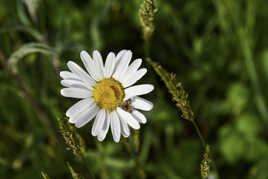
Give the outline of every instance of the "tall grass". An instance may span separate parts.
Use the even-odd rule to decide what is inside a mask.
[[[183,179],[208,178],[229,178],[268,179],[267,109],[268,59],[267,11],[266,0],[249,1],[215,0],[210,1],[192,0],[185,1],[143,0],[133,1],[113,0],[69,1],[59,2],[51,0],[20,0],[14,1],[2,0],[0,4],[0,130],[0,167],[0,178],[104,178],[179,178]],[[60,96],[59,71],[66,68],[66,63],[70,58],[81,64],[78,53],[85,48],[89,52],[97,48],[105,55],[110,51],[117,52],[122,49],[132,49],[135,58],[142,57],[149,71],[147,77],[142,81],[153,83],[155,87],[154,94],[148,95],[155,105],[153,111],[145,114],[149,121],[138,131],[133,131],[130,138],[121,140],[119,144],[114,143],[110,134],[102,144],[90,135],[91,123],[81,129],[75,129],[65,118],[65,110],[75,102]]]

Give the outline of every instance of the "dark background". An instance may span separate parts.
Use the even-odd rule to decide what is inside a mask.
[[[111,51],[117,52],[122,49],[131,49],[135,58],[145,58],[144,45],[139,17],[139,10],[142,0],[93,0],[89,1],[79,0],[72,1],[54,0],[0,0],[0,52],[1,57],[0,72],[0,178],[29,179],[41,178],[41,171],[47,173],[50,178],[72,178],[66,163],[69,162],[77,172],[85,172],[83,164],[77,160],[59,138],[61,138],[56,119],[64,120],[65,111],[76,101],[60,96],[59,70],[66,69],[66,62],[71,59],[80,64],[79,52],[85,48],[90,54],[94,49],[98,49],[104,57]],[[188,93],[190,102],[201,130],[211,146],[213,156],[218,172],[213,167],[210,174],[210,179],[235,179],[239,178],[252,179],[268,179],[268,135],[267,131],[268,117],[267,109],[268,59],[268,1],[261,0],[156,0],[157,11],[155,15],[155,31],[151,41],[150,56],[154,61],[158,62],[167,70],[176,74],[178,82],[181,82]],[[155,91],[145,97],[154,102],[154,109],[146,114],[149,122],[140,129],[140,151],[138,155],[148,178],[165,178],[196,179],[200,178],[200,163],[203,153],[202,145],[191,123],[181,118],[181,113],[176,107],[163,83],[146,61],[142,65],[150,69],[142,82],[155,84]],[[122,141],[118,144],[113,142],[110,132],[103,143],[99,143],[90,133],[92,123],[78,130],[87,145],[86,162],[91,171],[90,178],[138,178],[133,159],[128,153]]]

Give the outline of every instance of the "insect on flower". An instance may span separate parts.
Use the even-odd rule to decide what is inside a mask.
[[[115,142],[119,142],[121,133],[123,137],[128,137],[130,134],[129,126],[136,130],[140,128],[140,123],[146,123],[147,119],[139,110],[148,111],[153,108],[153,104],[149,101],[138,96],[149,93],[154,89],[153,85],[149,84],[136,85],[132,86],[134,84],[146,74],[147,69],[143,68],[139,69],[143,59],[136,59],[130,64],[132,53],[130,50],[122,50],[116,55],[112,52],[109,53],[104,64],[101,54],[97,51],[93,51],[93,58],[85,51],[80,52],[80,56],[85,67],[86,71],[74,62],[70,61],[66,64],[71,71],[64,71],[60,72],[61,79],[61,84],[66,87],[61,90],[61,95],[67,97],[81,99],[67,110],[66,115],[69,119],[69,123],[74,123],[76,127],[80,128],[95,118],[91,132],[93,136],[97,136],[98,141],[103,141],[105,138],[110,127]]]

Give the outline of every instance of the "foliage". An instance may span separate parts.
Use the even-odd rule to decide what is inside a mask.
[[[15,1],[4,0],[0,2],[0,81],[0,140],[0,178],[28,179],[35,178],[140,178],[164,178],[195,179],[203,177],[237,179],[235,178],[256,179],[268,179],[268,153],[267,132],[268,112],[267,103],[268,97],[266,93],[268,85],[268,35],[266,31],[268,24],[267,2],[263,0],[248,1],[240,0],[207,1],[195,0],[180,1],[176,0],[140,0],[134,1],[114,0],[66,1],[44,0],[19,0]],[[143,58],[144,64],[149,70],[147,75],[141,82],[154,83],[155,91],[147,97],[154,103],[154,109],[146,114],[148,121],[139,132],[132,131],[132,137],[114,144],[110,133],[102,144],[89,134],[92,123],[80,129],[73,128],[71,124],[66,123],[65,112],[76,100],[67,99],[60,96],[59,70],[66,69],[66,63],[70,58],[80,64],[79,52],[84,49],[91,53],[94,48],[107,55],[109,51],[117,52],[122,49],[132,49],[135,58]],[[199,133],[209,145],[209,152],[202,145],[195,129],[200,129]],[[61,129],[57,123],[61,122]],[[185,108],[183,101],[187,102]]]

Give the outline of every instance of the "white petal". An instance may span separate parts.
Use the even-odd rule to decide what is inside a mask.
[[[88,90],[92,90],[92,86],[88,86],[90,85],[83,83],[85,82],[74,80],[61,80],[61,84],[66,87],[75,88],[80,88]]]
[[[115,58],[116,64],[116,66],[119,64],[123,56],[127,51],[128,50],[122,50],[119,52],[118,53],[116,56],[116,60]]]
[[[131,51],[127,51],[122,58],[122,59],[118,65],[117,67],[116,65],[115,73],[113,74],[113,78],[114,78],[119,81],[121,81],[121,78],[123,78],[125,74],[126,70],[127,72],[128,66],[132,56],[132,52]]]
[[[111,130],[113,137],[113,138],[115,142],[119,142],[120,141],[121,131],[119,118],[116,112],[114,111],[115,112],[111,112]]]
[[[61,92],[60,90],[62,96],[73,98],[87,98],[92,96],[91,91],[89,90],[87,90],[79,88],[63,88],[62,90],[61,88]]]
[[[80,56],[84,65],[91,77],[95,80],[97,80],[98,79],[96,75],[96,74],[95,70],[96,71],[94,63],[90,55],[85,51],[81,51]]]
[[[101,55],[99,51],[95,50],[93,52],[93,59],[97,61],[98,61],[99,65],[101,65],[103,68],[103,60]]]
[[[92,102],[94,101],[90,101],[90,103],[82,105],[80,105],[81,107],[80,109],[76,109],[78,110],[73,112],[73,113],[68,114],[69,116],[69,122],[74,124],[80,120],[81,118],[82,117],[89,113],[91,111],[95,104]]]
[[[120,120],[121,126],[121,132],[124,138],[125,137],[129,137],[130,133],[130,130],[125,120]]]
[[[130,78],[138,69],[141,65],[142,61],[142,59],[137,59],[135,60],[134,60],[128,68],[128,69],[125,74],[125,78],[124,76],[123,80]]]
[[[141,123],[145,124],[147,121],[146,117],[140,112],[136,110],[134,110],[133,109],[132,114],[134,117],[136,119]]]
[[[115,54],[111,52],[110,52],[107,57],[106,59],[104,73],[104,77],[108,78],[111,77],[114,71],[115,65]]]
[[[60,77],[65,80],[71,80],[82,81],[81,78],[78,77],[78,76],[71,72],[67,71],[61,71],[60,73]]]
[[[146,94],[151,92],[154,88],[154,86],[150,84],[144,84],[142,85],[136,85],[125,89],[125,96],[124,101],[132,97]]]
[[[104,121],[105,123],[106,113],[104,109],[101,109],[98,113],[96,117],[93,125],[92,130],[91,132],[92,136],[97,136],[98,131],[100,130],[103,125]]]
[[[103,69],[103,61],[100,53],[96,50],[94,51],[93,52],[93,62],[95,69],[95,74],[97,78],[97,80],[100,80],[104,78]]]
[[[90,85],[91,85],[95,84],[93,83],[94,81],[81,67],[74,62],[73,61],[69,61],[67,64],[68,68],[75,74],[81,78],[81,80],[82,80]]]
[[[125,121],[128,125],[134,129],[139,129],[140,127],[139,123],[137,121],[130,113],[125,111],[119,107],[117,108],[117,112],[119,115],[120,119]]]
[[[135,97],[132,102],[131,104],[134,108],[139,109],[145,111],[150,111],[153,107],[153,103],[143,98],[139,97]]]
[[[99,110],[98,106],[94,104],[84,112],[80,114],[78,115],[80,116],[76,116],[77,118],[77,120],[75,121],[75,125],[78,129],[79,128],[83,126],[92,120],[96,115]]]
[[[123,82],[122,83],[123,87],[125,88],[130,86],[134,84],[146,74],[147,70],[148,69],[143,68],[139,70],[132,75],[128,77],[130,78],[124,78]]]
[[[76,111],[75,112],[70,114],[69,118],[69,122],[74,124],[75,123],[78,121],[79,117],[80,116],[84,113],[89,110],[91,110],[91,108],[95,105],[93,100],[92,100],[87,104],[83,104],[85,105],[81,106],[81,108]]]
[[[72,114],[71,115],[69,118],[69,123],[75,124],[75,122],[76,122],[80,119],[82,115],[86,113],[90,110],[90,106],[83,105],[81,109],[78,110],[80,111]]]
[[[92,59],[90,55],[84,50],[82,52],[81,50],[80,57],[86,69],[91,76],[92,76],[92,71],[90,67],[92,66],[91,61],[92,63]]]
[[[75,116],[76,114],[80,112],[84,109],[89,107],[93,101],[94,100],[90,98],[86,98],[86,99],[81,100],[70,107],[66,112],[66,116],[71,117],[71,116]]]
[[[106,113],[106,117],[104,122],[97,134],[97,138],[99,141],[103,141],[105,138],[107,134],[110,124],[111,119],[111,115],[107,112]]]
[[[89,55],[87,51],[83,50],[80,52],[80,57],[84,64],[86,68],[87,68],[85,64],[89,64],[87,63],[92,60],[91,56]]]

